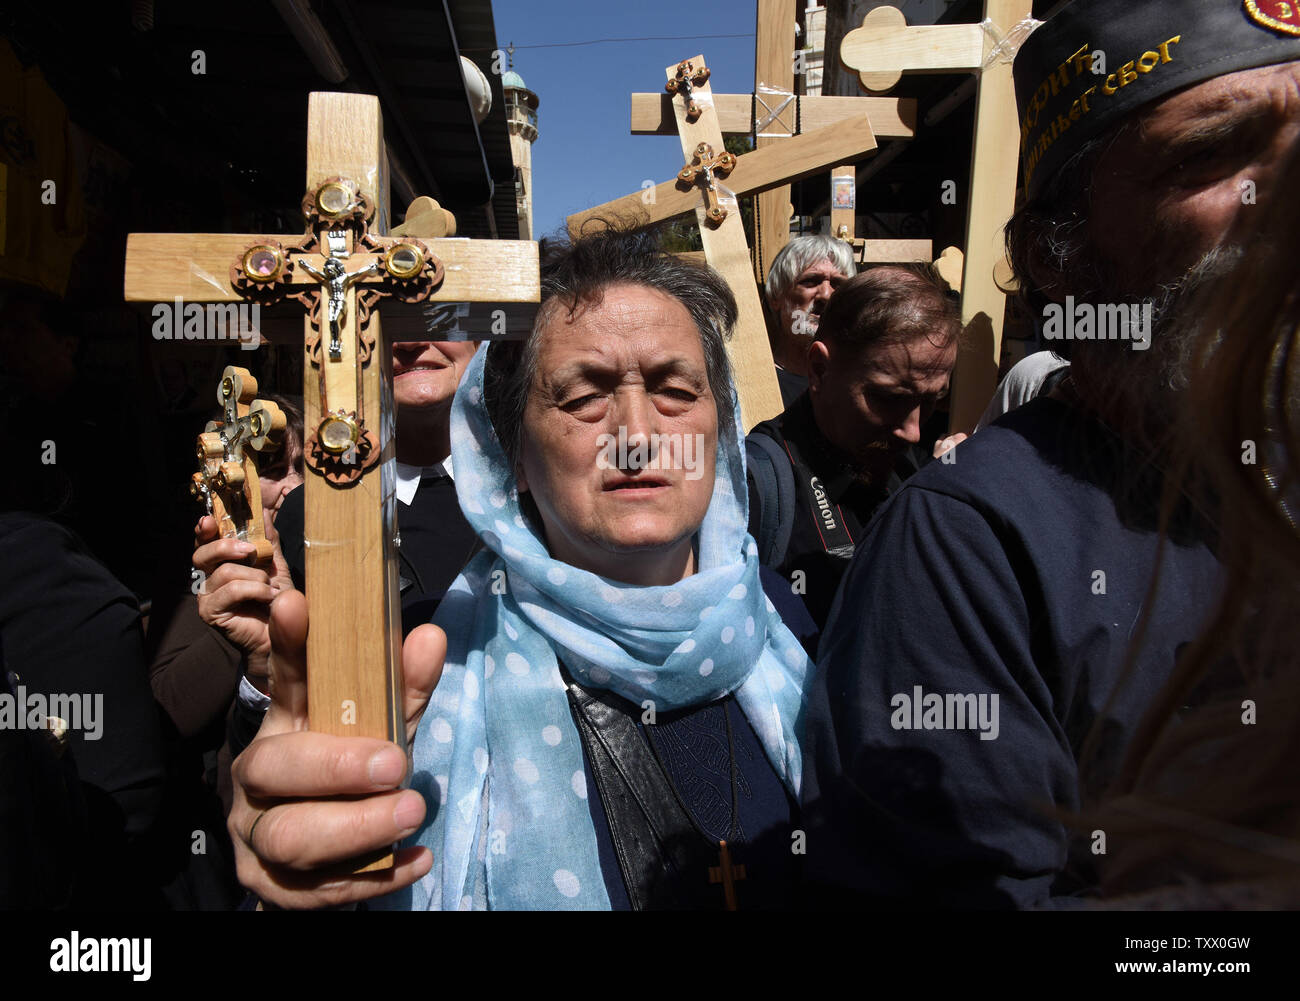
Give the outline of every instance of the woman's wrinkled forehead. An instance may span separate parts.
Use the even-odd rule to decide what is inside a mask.
[[[636,321],[667,318],[672,322],[694,325],[694,320],[686,304],[670,293],[655,287],[639,283],[620,282],[606,285],[587,291],[576,297],[564,294],[553,295],[544,301],[537,312],[532,335],[536,337],[552,330],[586,324],[616,323],[625,319]]]
[[[606,287],[599,299],[582,299],[575,304],[556,297],[548,301],[540,312],[527,350],[540,362],[534,375],[534,384],[546,381],[556,369],[586,364],[595,367],[672,367],[697,370],[702,377],[708,372],[704,349],[694,318],[679,300],[657,289],[636,285]]]

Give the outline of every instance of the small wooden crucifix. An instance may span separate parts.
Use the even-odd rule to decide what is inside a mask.
[[[1018,37],[1030,24],[1031,0],[984,0],[984,23],[908,26],[904,15],[895,7],[879,7],[867,13],[862,26],[848,33],[841,42],[840,57],[845,66],[859,72],[863,85],[870,91],[885,91],[895,85],[903,72],[937,73],[967,71],[976,74],[977,92],[962,289],[962,320],[966,329],[953,376],[950,431],[971,431],[996,387],[1006,300],[994,277],[994,268],[1004,260],[1003,228],[1014,208],[1019,152],[1019,128],[1011,68]]]
[[[738,909],[735,890],[735,882],[746,879],[746,870],[743,864],[733,866],[729,848],[725,840],[720,840],[719,845],[719,866],[709,867],[709,883],[714,884],[721,883],[723,887],[726,910],[733,911]]]
[[[254,310],[293,298],[309,310],[304,321],[305,497],[306,591],[312,614],[307,642],[309,728],[338,735],[379,737],[405,746],[397,572],[391,354],[380,327],[380,299],[386,299],[385,315],[408,320],[422,302],[529,304],[540,300],[537,244],[528,241],[386,238],[388,212],[387,163],[378,98],[363,94],[311,93],[309,101],[305,235],[130,234],[128,241],[124,297],[129,301],[249,302]],[[372,869],[391,864],[391,855],[382,853],[360,865]]]
[[[876,149],[876,141],[866,113],[784,141],[781,145],[736,156],[726,153],[702,54],[664,69],[670,83],[682,76],[691,80],[690,98],[700,112],[691,120],[690,104],[679,87],[671,99],[686,165],[674,180],[567,217],[570,234],[580,234],[588,223],[626,219],[652,223],[695,211],[707,262],[726,279],[737,301],[740,317],[728,347],[746,430],[780,413],[783,409],[762,309],[737,200],[741,196],[760,192],[817,173],[832,165],[860,158]]]
[[[700,105],[693,95],[695,87],[701,85],[709,79],[710,71],[706,66],[694,64],[688,61],[679,64],[675,75],[668,80],[665,89],[669,95],[680,95],[686,104],[686,120],[692,123],[698,119],[702,110]]]
[[[216,519],[219,536],[239,538],[255,546],[254,563],[267,564],[273,556],[272,544],[265,537],[259,477],[254,454],[269,453],[279,448],[287,417],[274,402],[255,398],[258,391],[257,382],[246,369],[227,365],[219,383],[217,397],[223,412],[223,420],[208,422],[196,445],[201,469],[192,476],[191,494],[203,503],[207,514]]]

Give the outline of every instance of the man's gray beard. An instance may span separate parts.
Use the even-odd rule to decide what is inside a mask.
[[[1151,358],[1138,363],[1155,367],[1156,385],[1163,391],[1176,394],[1186,389],[1189,382],[1193,348],[1200,339],[1211,302],[1227,293],[1225,281],[1245,259],[1245,248],[1240,245],[1220,245],[1206,252],[1176,280],[1161,285],[1144,298],[1152,301]],[[1224,335],[1222,330],[1213,334],[1216,343]]]
[[[1096,257],[1083,263],[1080,274],[1093,274],[1097,291],[1078,296],[1079,300],[1097,304],[1152,304],[1150,347],[1144,351],[1133,351],[1131,342],[1120,341],[1087,345],[1087,356],[1071,354],[1081,373],[1085,366],[1091,371],[1093,392],[1104,392],[1109,399],[1093,401],[1131,414],[1140,413],[1146,430],[1168,426],[1176,417],[1180,397],[1190,381],[1193,350],[1200,337],[1210,303],[1227,292],[1225,280],[1246,255],[1241,245],[1223,245],[1210,249],[1174,279],[1135,289],[1112,269],[1110,261]]]

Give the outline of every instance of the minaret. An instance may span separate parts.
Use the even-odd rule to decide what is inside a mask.
[[[519,219],[520,239],[532,240],[532,201],[531,146],[538,136],[537,120],[538,96],[527,88],[521,76],[513,70],[513,44],[507,50],[510,60],[507,71],[502,78],[512,155],[515,166],[517,210]]]

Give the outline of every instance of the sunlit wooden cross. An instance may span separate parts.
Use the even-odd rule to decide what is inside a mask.
[[[782,143],[792,137],[867,114],[876,139],[908,140],[915,135],[916,101],[911,98],[805,95],[793,95],[795,0],[759,0],[757,23],[756,76],[753,94],[711,94],[722,135],[753,135],[756,149]],[[790,209],[790,186],[784,185],[762,193],[755,199],[757,241],[753,254],[755,279],[762,284],[775,256],[788,240]],[[631,133],[637,135],[676,135],[676,119],[670,93],[635,93],[631,95]],[[877,239],[856,248],[874,263],[929,260],[930,241]],[[832,234],[852,242],[854,235],[854,210],[832,210]],[[851,164],[836,164],[831,174],[850,180],[856,172]]]
[[[994,278],[994,269],[1004,258],[1003,228],[1014,208],[1019,150],[1019,131],[1011,65],[1019,40],[1030,25],[1031,0],[985,0],[983,24],[908,26],[904,15],[894,7],[879,7],[867,13],[862,26],[845,35],[839,57],[847,68],[857,71],[868,91],[886,91],[895,85],[904,72],[947,73],[966,71],[976,74],[977,90],[962,288],[962,319],[966,329],[952,381],[950,431],[972,431],[996,386],[1005,310],[1005,295]]]
[[[793,45],[796,21],[796,0],[757,0],[754,91],[756,118],[762,109],[763,125],[755,129],[755,148],[760,149],[786,141],[781,136],[793,135],[796,127],[797,105],[793,98],[795,71]],[[792,208],[789,184],[761,194],[754,200],[754,226],[756,243],[754,261],[756,279],[762,284],[776,256],[788,241]]]
[[[387,237],[388,206],[387,163],[378,98],[361,94],[313,93],[309,99],[305,235],[131,234],[128,240],[124,296],[130,301],[249,302],[258,307],[293,298],[309,309],[304,324],[305,491],[306,591],[312,615],[307,644],[309,728],[331,734],[380,737],[405,746],[397,570],[391,354],[380,327],[380,300],[385,299],[384,316],[418,313],[421,302],[536,303],[540,296],[537,244],[531,242]],[[389,853],[358,862],[362,868],[392,864]]]
[[[877,139],[909,140],[915,135],[916,103],[914,98],[859,96],[801,95],[782,112],[789,114],[797,104],[799,128],[789,127],[793,136],[864,115],[868,117]],[[672,92],[638,92],[630,95],[630,135],[673,135],[677,132]],[[715,94],[710,95],[723,135],[752,135],[756,124],[763,125],[768,113],[760,105],[757,124],[753,112],[754,94]]]
[[[746,430],[780,413],[783,409],[761,304],[737,200],[743,195],[754,194],[817,173],[836,163],[849,162],[870,154],[877,146],[868,116],[861,113],[844,121],[786,140],[781,146],[752,151],[726,162],[725,176],[719,176],[723,140],[708,78],[692,84],[691,95],[700,111],[693,122],[688,119],[689,104],[679,92],[671,99],[686,165],[676,179],[568,217],[568,230],[576,235],[592,224],[623,219],[654,223],[695,211],[707,262],[725,278],[737,300],[740,318],[728,347]],[[702,55],[665,68],[666,79],[673,81],[684,66],[695,80],[707,66]],[[706,160],[712,165],[708,171],[702,169]]]
[[[714,884],[721,883],[724,891],[725,906],[727,910],[734,911],[738,909],[734,882],[746,879],[746,870],[743,864],[733,866],[729,849],[726,841],[722,839],[719,843],[719,865],[709,867],[709,883]]]
[[[269,454],[279,448],[286,423],[286,416],[273,401],[257,399],[258,385],[247,369],[227,365],[218,384],[217,400],[223,414],[222,420],[209,421],[198,438],[196,450],[201,469],[192,476],[190,493],[204,505],[205,512],[216,520],[220,537],[241,539],[255,546],[254,563],[261,565],[272,559],[272,545],[265,536],[258,469],[255,458],[260,454]]]

